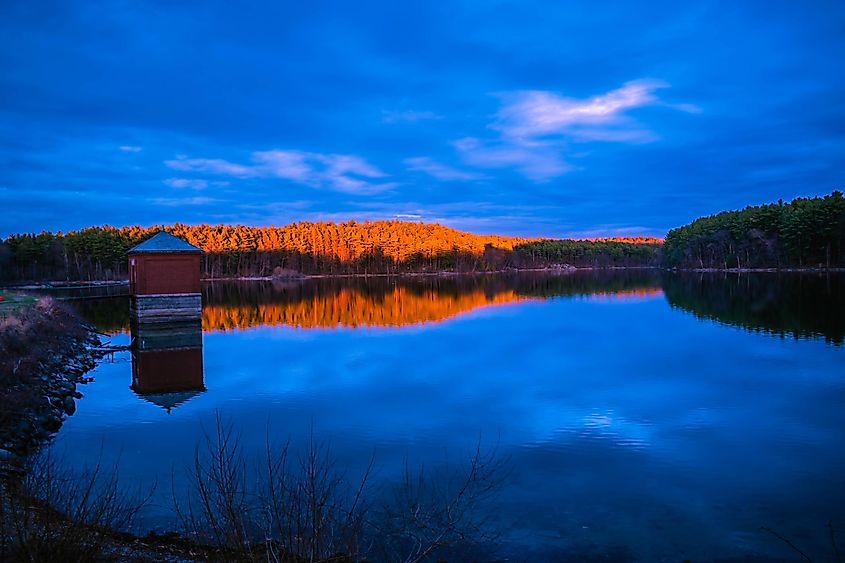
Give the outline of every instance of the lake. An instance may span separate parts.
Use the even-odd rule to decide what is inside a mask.
[[[115,353],[91,373],[95,381],[81,388],[84,395],[58,435],[57,452],[70,465],[80,468],[101,456],[106,464],[118,462],[123,480],[158,486],[144,516],[144,526],[165,530],[175,527],[169,507],[171,477],[190,464],[204,429],[212,427],[217,413],[240,433],[245,451],[262,451],[267,432],[301,450],[311,434],[330,445],[338,466],[358,475],[375,458],[374,484],[395,482],[406,465],[431,469],[462,461],[478,446],[493,447],[509,469],[500,489],[487,506],[501,532],[501,553],[526,561],[588,560],[705,561],[732,558],[796,560],[795,553],[760,527],[769,526],[817,559],[831,555],[828,521],[845,534],[845,274],[679,274],[643,271],[421,278],[313,279],[299,283],[233,282],[205,284],[202,325],[173,337],[147,338],[147,350]],[[81,313],[117,344],[130,343],[130,324],[126,297],[75,301]],[[166,374],[178,373],[183,388],[170,392]]]

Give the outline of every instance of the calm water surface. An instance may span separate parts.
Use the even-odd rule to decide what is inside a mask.
[[[312,426],[320,439],[329,440],[340,465],[358,472],[375,452],[378,481],[396,480],[405,461],[433,468],[465,458],[478,441],[496,445],[512,470],[495,504],[507,551],[533,561],[592,556],[623,560],[712,560],[731,557],[788,558],[793,554],[758,528],[769,525],[821,560],[829,553],[828,520],[845,529],[845,276],[624,273],[429,279],[314,280],[292,285],[260,282],[205,285],[202,331],[169,340],[183,346],[169,356],[154,337],[147,339],[146,350],[119,353],[96,369],[76,412],[61,429],[57,448],[70,463],[81,467],[99,456],[120,462],[121,476],[142,483],[159,482],[155,503],[145,514],[147,526],[173,528],[168,506],[172,469],[188,466],[203,429],[219,411],[241,431],[246,449],[262,449],[267,429],[299,448]],[[130,342],[127,301],[113,298],[77,302],[80,310],[118,343]],[[166,392],[174,369],[195,391]]]

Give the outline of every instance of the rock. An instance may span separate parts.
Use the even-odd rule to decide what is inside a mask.
[[[25,434],[31,431],[33,426],[32,421],[28,418],[22,418],[18,424],[18,432],[21,434]]]
[[[75,402],[71,396],[67,396],[64,400],[64,410],[67,415],[71,416],[75,413],[76,407]]]
[[[24,461],[22,457],[12,452],[5,449],[0,449],[0,476],[21,475],[24,471]]]
[[[58,336],[47,342],[49,349],[39,349],[32,354],[33,376],[21,386],[25,391],[26,404],[22,404],[7,422],[0,437],[0,473],[7,473],[4,467],[15,461],[8,456],[19,454],[24,455],[48,442],[61,427],[65,417],[76,413],[76,400],[83,396],[77,390],[77,383],[94,380],[85,374],[96,365],[100,356],[89,347],[101,345],[99,339],[90,335],[81,336],[71,331],[64,337]],[[60,310],[45,310],[40,310],[48,323],[52,316],[62,314]]]
[[[41,426],[46,430],[50,432],[57,432],[61,427],[61,420],[53,417],[45,417],[41,422]]]
[[[0,464],[5,464],[9,463],[16,464],[22,464],[22,458],[18,455],[8,450],[4,449],[0,449]]]

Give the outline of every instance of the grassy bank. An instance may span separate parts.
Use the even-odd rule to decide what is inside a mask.
[[[27,307],[34,305],[36,300],[32,297],[21,293],[4,290],[0,290],[0,318],[11,316],[17,314]]]

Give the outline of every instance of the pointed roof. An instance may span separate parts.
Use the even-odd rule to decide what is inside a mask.
[[[127,252],[127,254],[138,253],[200,253],[204,251],[194,246],[177,237],[171,235],[165,231],[161,231],[152,237],[134,247]]]
[[[182,391],[177,391],[158,393],[141,394],[136,392],[137,396],[151,403],[160,407],[170,414],[171,410],[189,401],[195,397],[201,394],[205,391],[204,387],[196,389],[190,389]]]

